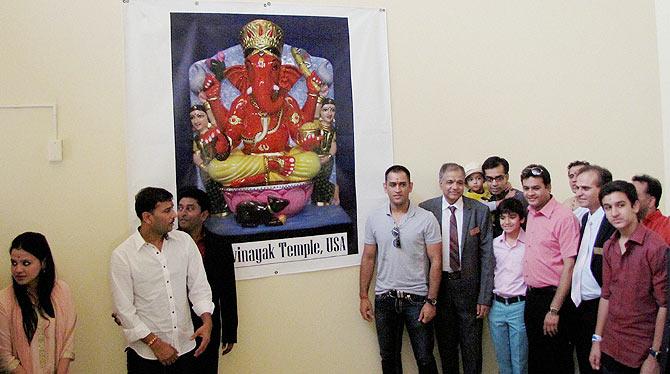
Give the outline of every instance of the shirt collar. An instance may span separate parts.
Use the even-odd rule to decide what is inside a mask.
[[[522,227],[517,238],[517,241],[515,247],[511,247],[507,246],[510,248],[514,248],[518,246],[520,242],[521,243],[525,244],[526,239],[525,238],[525,231]],[[504,231],[503,234],[502,234],[495,239],[498,243],[502,244],[507,245],[506,238],[506,234]]]
[[[528,207],[529,211],[531,211],[534,215],[538,215],[541,214],[548,218],[551,218],[551,216],[555,210],[559,205],[555,198],[554,198],[552,194],[548,202],[539,210],[537,210],[531,206]]]
[[[416,208],[410,201],[409,203],[408,210],[405,214],[406,217],[413,217],[416,212]],[[392,217],[391,209],[390,208],[390,204],[387,205],[386,214],[387,216]]]
[[[139,231],[139,226],[134,232],[132,235],[133,245],[134,243],[134,248],[138,251],[146,244],[148,244],[141,235]],[[173,235],[172,231],[171,231],[166,234],[165,233],[164,239],[167,240],[172,239]]]
[[[592,215],[589,210],[588,215],[587,223],[592,222],[598,222],[598,223],[603,219],[604,215],[604,210],[601,205]]]
[[[645,227],[640,221],[637,227],[631,235],[626,243],[632,242],[638,245],[643,245],[645,239],[647,235],[650,230]],[[621,236],[620,231],[616,230],[613,236],[616,240],[613,241],[617,243]],[[627,248],[627,250],[629,249],[631,248]]]
[[[455,206],[457,210],[463,210],[463,196],[459,197],[459,198],[454,204],[450,204],[446,199],[446,198],[443,194],[442,197],[442,211],[447,210],[449,206]]]
[[[630,237],[628,241],[630,241],[634,242],[639,245],[643,245],[647,232],[649,231],[642,223],[638,223],[638,226]]]
[[[651,213],[644,218],[642,222],[644,224],[648,224],[659,218],[663,216],[660,210],[658,209],[657,209],[652,213]]]

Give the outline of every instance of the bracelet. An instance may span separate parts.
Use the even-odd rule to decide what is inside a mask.
[[[558,308],[550,307],[549,312],[550,313],[556,315],[558,315],[559,311],[559,309]]]
[[[150,347],[154,344],[155,344],[158,339],[159,339],[158,337],[154,335],[153,339],[149,342],[146,344]]]
[[[601,342],[602,340],[602,336],[601,336],[597,334],[593,334],[592,337],[592,342]]]

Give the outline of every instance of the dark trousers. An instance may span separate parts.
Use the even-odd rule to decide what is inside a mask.
[[[593,370],[590,364],[589,359],[592,343],[591,339],[595,329],[599,302],[599,298],[591,300],[582,301],[578,307],[575,307],[573,302],[569,297],[565,300],[563,309],[566,311],[561,313],[561,319],[566,319],[567,325],[567,330],[570,341],[574,346],[576,353],[580,374],[601,373],[601,370]],[[565,315],[567,311],[570,315]]]
[[[476,319],[476,285],[471,285],[468,279],[448,279],[447,274],[443,273],[438,296],[437,313],[435,320],[436,336],[442,367],[442,374],[459,374],[459,346],[463,363],[463,373],[468,374],[480,374],[482,370],[482,341],[483,319]]]
[[[525,320],[529,349],[529,374],[574,374],[572,347],[568,339],[566,322],[563,315],[569,313],[569,310],[561,310],[558,327],[558,333],[552,337],[544,334],[543,329],[545,316],[549,312],[550,304],[555,294],[556,287],[528,288],[525,310]]]
[[[419,374],[438,374],[437,367],[433,354],[434,342],[434,331],[432,321],[425,325],[418,320],[420,312],[425,302],[379,296],[375,296],[375,319],[383,371],[384,374],[402,374],[401,351],[403,330],[406,326],[418,368]]]
[[[220,346],[218,340],[218,335],[216,338],[217,340],[210,340],[209,344],[203,353],[199,356],[194,358],[193,362],[194,364],[194,373],[203,374],[218,374],[219,350]],[[201,338],[196,338],[196,349],[200,346],[201,342]]]
[[[215,314],[211,316],[213,324],[209,344],[203,353],[194,359],[194,373],[203,374],[218,374],[218,365],[220,353],[219,351],[221,338],[221,326],[220,319],[218,316],[218,308],[215,308]],[[192,321],[194,326],[194,331],[202,326],[202,320],[193,312],[191,312]],[[196,350],[200,347],[202,339],[199,337],[196,338]]]
[[[166,366],[162,365],[158,360],[154,360],[146,359],[140,356],[131,348],[126,348],[127,358],[127,366],[128,374],[186,374],[195,373],[193,359],[194,361],[193,350],[180,356],[178,358],[172,365]]]
[[[603,374],[636,374],[640,373],[640,368],[632,368],[624,365],[620,363],[615,360],[610,356],[604,353],[601,353],[601,368]]]

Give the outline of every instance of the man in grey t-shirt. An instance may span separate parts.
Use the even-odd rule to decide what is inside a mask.
[[[409,195],[413,187],[408,169],[399,165],[395,165],[386,170],[384,188],[389,198],[389,205],[374,211],[366,220],[365,243],[360,266],[360,312],[363,319],[370,321],[375,320],[384,374],[402,372],[401,357],[402,332],[406,325],[420,373],[438,373],[433,353],[434,341],[433,319],[442,270],[441,235],[438,222],[431,213],[410,203]],[[375,306],[374,313],[368,295],[376,261],[377,275],[375,289]]]

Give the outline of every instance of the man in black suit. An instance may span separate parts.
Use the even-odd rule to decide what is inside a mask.
[[[460,345],[464,374],[477,374],[482,372],[482,323],[490,308],[492,297],[494,261],[492,246],[492,235],[489,210],[486,206],[475,200],[463,196],[465,181],[465,172],[462,166],[454,163],[445,163],[439,171],[439,183],[444,195],[422,202],[420,206],[434,214],[440,224],[442,233],[443,273],[437,303],[437,314],[435,318],[436,336],[444,374],[459,373],[459,361],[458,350]]]
[[[599,199],[599,194],[603,185],[612,181],[612,174],[606,169],[596,165],[588,165],[581,168],[577,173],[575,195],[577,204],[581,207],[588,209],[588,213],[582,216],[581,222],[579,250],[572,276],[570,300],[567,301],[565,311],[570,339],[575,347],[580,374],[601,372],[592,369],[589,359],[592,342],[592,335],[595,330],[599,300],[601,295],[602,277],[603,245],[614,233],[615,229],[606,218]]]
[[[206,193],[194,187],[187,187],[178,193],[178,223],[179,229],[189,234],[195,242],[202,255],[207,278],[211,288],[215,308],[212,316],[213,324],[210,343],[201,356],[195,359],[197,370],[193,372],[218,374],[218,355],[219,340],[222,345],[221,355],[229,354],[237,340],[237,328],[238,322],[233,250],[226,238],[212,233],[203,226],[209,216],[210,204]],[[194,326],[200,326],[199,318],[193,318],[195,314],[191,313]]]

